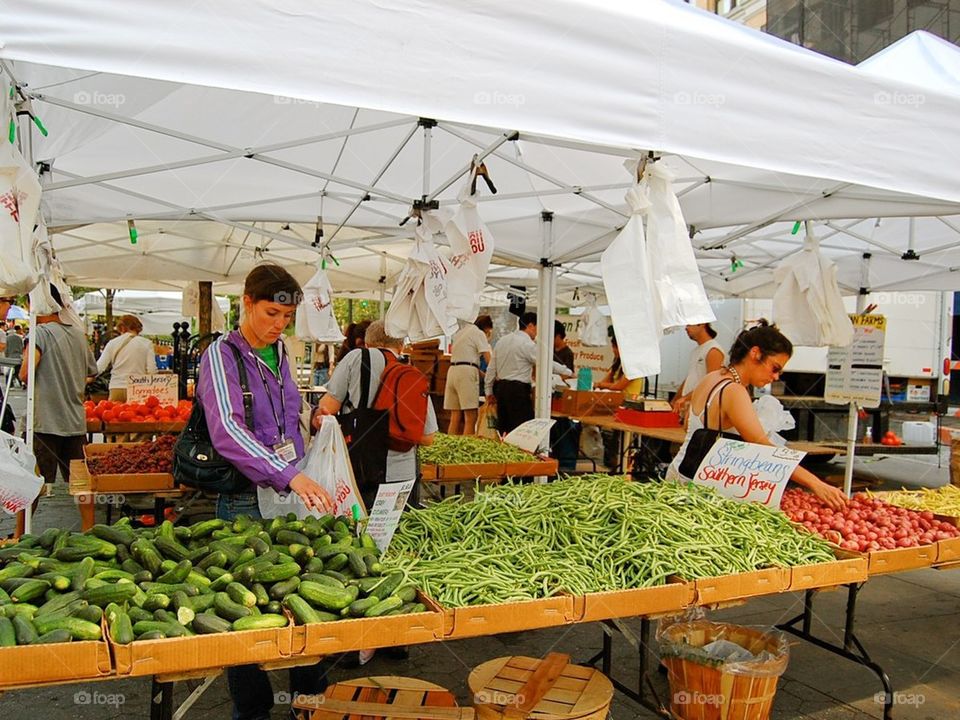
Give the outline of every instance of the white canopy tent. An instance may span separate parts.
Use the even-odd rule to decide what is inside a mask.
[[[188,317],[182,313],[182,292],[120,290],[115,294],[112,305],[114,317],[126,314],[133,314],[143,323],[143,335],[156,335],[167,336],[172,333],[173,323],[187,321]],[[102,292],[91,292],[85,294],[76,300],[75,305],[78,313],[89,323],[92,316],[101,315],[105,312],[106,298]],[[229,299],[218,295],[215,300],[225,316],[229,311]]]
[[[232,288],[260,257],[277,259],[305,280],[319,255],[312,246],[318,215],[340,267],[329,266],[335,289],[379,290],[399,269],[413,230],[399,225],[413,202],[425,197],[450,206],[474,153],[484,156],[500,194],[484,198],[479,209],[496,239],[499,264],[535,267],[542,258],[565,265],[597,258],[624,220],[623,195],[630,181],[621,161],[652,150],[674,172],[686,219],[697,230],[741,224],[744,234],[780,220],[952,214],[960,212],[960,168],[941,161],[958,153],[960,99],[927,89],[922,107],[879,102],[884,93],[913,93],[912,85],[869,75],[678,2],[614,3],[599,7],[585,2],[493,3],[458,9],[432,2],[287,3],[271,6],[212,2],[190,7],[186,25],[180,3],[143,7],[136,23],[128,22],[128,5],[102,0],[73,8],[15,1],[0,37],[5,67],[28,91],[51,136],[34,140],[33,158],[48,162],[44,207],[62,261],[73,283],[151,287],[203,278]],[[541,214],[553,212],[551,249],[545,253]],[[136,218],[140,239],[130,244],[126,219]],[[703,263],[708,286],[714,269]]]

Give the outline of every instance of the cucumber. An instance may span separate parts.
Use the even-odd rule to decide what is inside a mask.
[[[219,576],[210,583],[209,590],[212,592],[217,592],[225,590],[228,586],[235,581],[233,574],[225,571],[222,575]]]
[[[130,546],[136,539],[136,538],[131,528],[123,526],[110,526],[102,524],[95,524],[88,532],[98,538],[109,542],[115,545],[123,545]]]
[[[311,543],[311,539],[302,533],[294,530],[282,529],[277,532],[276,537],[276,543],[278,544],[287,545],[296,544],[309,546]]]
[[[7,592],[0,587],[0,606],[10,605],[12,602]]]
[[[256,605],[259,607],[263,607],[270,603],[270,598],[264,586],[260,582],[252,584],[251,590],[256,597]]]
[[[61,531],[57,528],[49,528],[40,535],[37,543],[43,548],[47,550],[51,549]]]
[[[346,583],[325,573],[318,574],[314,573],[303,573],[300,577],[301,581],[307,580],[342,589],[346,587]]]
[[[320,558],[313,556],[303,567],[303,571],[307,573],[321,573],[324,569],[324,563]]]
[[[212,566],[206,569],[207,578],[213,581],[225,574],[229,574],[229,571],[225,568],[221,566]]]
[[[168,570],[155,579],[157,582],[174,584],[184,582],[193,568],[192,564],[189,560],[185,559],[176,563],[174,567]]]
[[[300,584],[301,580],[299,576],[294,576],[287,580],[275,583],[268,592],[269,597],[278,600],[282,600],[288,595],[296,591]]]
[[[369,571],[360,553],[355,550],[352,550],[346,553],[350,569],[357,578],[362,578],[367,576]]]
[[[195,618],[196,614],[192,608],[188,606],[184,606],[176,609],[176,620],[182,625],[189,626]]]
[[[296,562],[303,566],[307,564],[313,559],[315,554],[313,549],[308,545],[292,544],[288,546],[288,548],[290,554]]]
[[[328,559],[340,554],[344,554],[352,549],[352,545],[348,543],[345,544],[337,543],[324,545],[318,548],[315,544],[311,546],[315,549],[315,556],[321,559],[326,564]]]
[[[417,595],[417,591],[416,586],[408,585],[398,589],[394,594],[401,598],[404,603],[410,603],[415,602]]]
[[[143,609],[149,612],[153,612],[159,609],[167,609],[171,604],[172,600],[169,595],[162,593],[153,593],[148,594],[142,605]],[[176,591],[181,593],[184,591]]]
[[[275,600],[271,600],[267,605],[263,606],[262,612],[265,614],[283,614],[283,606],[281,602]]]
[[[189,558],[191,552],[175,539],[162,536],[155,539],[154,543],[157,549],[164,557],[174,560],[178,563]]]
[[[144,538],[140,538],[132,544],[131,549],[134,558],[146,569],[154,576],[161,572],[161,567],[162,559],[154,543]]]
[[[230,599],[234,602],[249,608],[257,605],[257,597],[254,593],[238,582],[234,582],[227,585],[226,592]]]
[[[51,644],[69,642],[73,639],[71,633],[65,629],[55,629],[39,636],[35,642],[35,644]]]
[[[222,566],[226,567],[227,563],[231,564],[237,561],[244,547],[228,540],[215,541],[210,543],[209,547],[223,553],[227,557],[227,562]],[[242,538],[235,538],[242,543]]]
[[[404,573],[397,571],[391,573],[384,578],[384,582],[378,585],[371,590],[371,594],[382,600],[385,599],[395,591],[400,585],[404,578]]]
[[[352,617],[363,617],[367,610],[371,609],[381,601],[375,597],[368,597],[354,601],[347,607],[347,614]]]
[[[339,612],[350,605],[359,596],[359,589],[355,587],[340,589],[309,581],[302,581],[298,589],[298,594],[311,603],[329,611]]]
[[[359,588],[363,595],[367,595],[379,584],[383,581],[383,577],[365,577],[354,582]]]
[[[46,602],[38,608],[37,615],[43,615],[53,613],[65,608],[72,602],[81,598],[81,591],[72,591],[57,596]]]
[[[190,526],[190,537],[195,540],[210,536],[214,531],[222,529],[227,525],[227,522],[218,518],[207,520]]]
[[[232,630],[232,623],[228,620],[222,618],[212,613],[203,612],[196,615],[191,624],[193,630],[198,634],[210,634],[226,632]]]
[[[23,615],[15,615],[12,619],[12,623],[16,637],[16,641],[18,645],[27,645],[35,643],[39,637],[32,620]]]
[[[119,583],[84,590],[80,596],[90,604],[103,607],[112,602],[120,604],[132,599],[137,593],[137,586],[131,582],[117,582]]]
[[[94,577],[99,580],[103,580],[109,582],[115,582],[121,580],[135,582],[135,576],[121,569],[108,569],[96,573]]]
[[[171,540],[175,538],[175,529],[171,520],[167,519],[166,518],[156,530],[156,539],[167,539]]]
[[[233,621],[251,614],[250,607],[234,602],[226,592],[217,592],[215,598],[214,605],[214,609],[217,615],[227,620]]]
[[[17,644],[17,637],[12,620],[6,617],[0,617],[0,647],[15,647]]]
[[[323,534],[317,538],[312,541],[311,546],[314,549],[315,553],[319,552],[322,548],[333,544],[333,538],[327,534]]]
[[[310,603],[298,594],[293,593],[286,596],[283,601],[283,605],[288,609],[293,616],[296,624],[301,625],[312,623],[320,622],[317,612],[310,604]]]
[[[390,611],[398,609],[404,605],[403,601],[395,595],[391,595],[385,599],[380,601],[370,608],[365,611],[364,616],[369,618],[381,616]]]
[[[0,571],[0,583],[4,582],[10,579],[19,578],[25,578],[35,575],[35,568],[19,562],[10,563]]]
[[[270,551],[271,545],[255,534],[247,537],[245,542],[248,548],[252,549],[257,556],[261,556]]]
[[[43,596],[44,594],[52,585],[46,580],[37,580],[31,579],[13,590],[10,594],[11,600],[15,603],[28,603]]]
[[[256,582],[269,583],[284,581],[301,574],[301,567],[293,561],[280,564],[255,567],[252,577],[252,580]]]
[[[347,567],[348,563],[348,555],[345,553],[339,553],[325,560],[326,569],[334,571],[340,571]]]
[[[131,617],[123,611],[119,611],[114,614],[109,623],[109,630],[111,639],[116,643],[120,645],[125,645],[134,641],[135,637]]]
[[[97,624],[101,622],[103,615],[103,610],[99,607],[95,605],[87,605],[76,610],[70,613],[70,617],[77,617],[88,621]]]
[[[384,568],[376,556],[369,554],[364,554],[363,559],[369,574],[377,576],[382,575]]]
[[[143,633],[136,638],[139,641],[157,640],[166,639],[167,635],[163,631],[154,629]]]
[[[260,615],[252,615],[240,618],[234,621],[232,627],[234,631],[255,630],[287,627],[289,621],[285,615],[279,615],[262,614]]]
[[[237,558],[230,567],[231,572],[237,571],[253,561],[258,557],[255,551],[253,548],[245,547],[239,554]]]
[[[336,580],[345,586],[349,582],[351,578],[340,572],[336,570],[331,569],[327,569],[323,571],[322,575],[332,578]]]
[[[121,561],[121,569],[135,576],[146,571],[146,570],[141,564],[131,557]]]
[[[195,566],[196,570],[205,572],[212,567],[222,567],[227,564],[228,559],[225,553],[221,550],[213,550],[201,559]]]
[[[139,621],[133,624],[133,632],[138,638],[145,633],[153,631],[159,631],[166,637],[185,637],[191,634],[190,630],[176,622],[150,620],[148,621]]]
[[[128,611],[128,615],[133,623],[146,620],[147,621],[152,620],[153,618],[152,612],[143,608],[135,607],[131,607]]]
[[[99,625],[76,617],[68,617],[64,618],[47,616],[34,619],[34,624],[38,634],[42,636],[51,631],[62,629],[68,631],[73,639],[84,641],[93,641],[101,639],[101,629]]]

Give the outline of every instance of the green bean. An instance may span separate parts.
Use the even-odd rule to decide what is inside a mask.
[[[507,443],[474,436],[460,436],[437,433],[431,445],[418,447],[418,456],[421,463],[445,465],[498,463],[519,463],[536,461],[535,457],[521,449]]]

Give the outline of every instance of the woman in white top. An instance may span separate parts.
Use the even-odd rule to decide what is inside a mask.
[[[679,471],[692,434],[702,427],[717,428],[738,434],[747,442],[765,445],[772,445],[757,416],[748,387],[763,387],[778,379],[793,350],[792,343],[775,327],[762,320],[758,326],[740,332],[731,349],[729,364],[707,375],[692,392],[684,442],[668,470],[667,479],[689,481]],[[847,499],[839,489],[824,482],[804,468],[798,466],[789,479],[806,488],[834,509],[842,508]]]
[[[720,369],[724,362],[725,352],[721,346],[716,340],[717,333],[709,323],[686,325],[686,332],[689,338],[698,344],[691,354],[687,376],[679,388],[672,402],[673,409],[683,418],[689,405],[691,396],[694,390],[707,375]]]
[[[98,372],[102,373],[111,367],[111,375],[109,385],[109,400],[115,402],[126,402],[128,377],[132,374],[151,374],[157,372],[155,353],[153,342],[139,336],[143,326],[139,319],[131,315],[122,315],[117,322],[117,329],[121,334],[106,344],[97,362]]]

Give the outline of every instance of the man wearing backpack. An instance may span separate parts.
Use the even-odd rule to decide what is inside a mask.
[[[374,321],[365,333],[365,347],[352,350],[337,364],[327,386],[327,393],[321,400],[313,421],[314,428],[319,428],[320,416],[341,413],[341,424],[351,450],[351,457],[362,497],[369,511],[376,496],[379,485],[379,478],[364,480],[355,449],[362,445],[361,454],[364,468],[373,455],[382,453],[385,458],[385,482],[401,482],[416,479],[416,446],[431,444],[438,427],[433,405],[429,397],[427,380],[417,369],[399,361],[404,341],[387,335],[383,321]],[[345,415],[364,414],[368,416],[359,426],[354,426],[357,437],[353,437],[343,421]],[[363,385],[365,356],[369,365],[369,382],[366,394]]]

